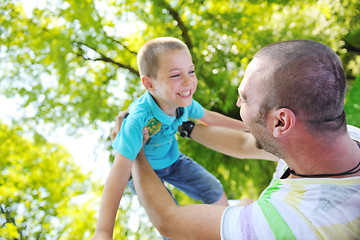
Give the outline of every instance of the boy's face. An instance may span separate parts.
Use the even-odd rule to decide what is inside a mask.
[[[169,115],[175,115],[176,111],[176,108],[189,106],[192,102],[192,98],[197,86],[197,80],[194,67],[190,53],[186,50],[169,50],[161,53],[159,56],[159,68],[157,72],[157,79],[151,79],[152,84],[152,88],[150,91],[160,108]]]

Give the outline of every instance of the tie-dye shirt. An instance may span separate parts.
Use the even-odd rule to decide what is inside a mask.
[[[287,168],[286,164],[283,160],[279,160],[277,169],[269,186],[261,195],[258,200],[251,204],[243,207],[236,206],[228,207],[223,214],[221,224],[221,239],[225,240],[258,239],[304,239],[308,240],[313,239],[360,239],[360,177],[338,178],[322,178],[280,179]],[[360,140],[360,130],[353,127],[348,127],[348,131],[351,137],[356,140]]]

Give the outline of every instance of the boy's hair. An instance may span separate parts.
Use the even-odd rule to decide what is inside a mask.
[[[157,72],[159,68],[159,57],[162,52],[169,50],[189,50],[186,44],[180,40],[172,37],[160,37],[148,41],[141,47],[137,55],[137,62],[139,70],[140,76],[148,76],[153,78],[157,78]]]

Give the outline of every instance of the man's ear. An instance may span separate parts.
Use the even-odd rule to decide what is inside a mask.
[[[145,89],[149,91],[153,91],[154,89],[154,84],[152,83],[153,79],[149,76],[145,76],[145,75],[141,77],[142,82],[144,87],[145,87]]]
[[[290,109],[286,108],[280,108],[282,109],[272,111],[270,117],[271,115],[271,125],[274,138],[275,137],[281,137],[286,135],[290,133],[295,126],[296,121],[296,117],[295,115]]]

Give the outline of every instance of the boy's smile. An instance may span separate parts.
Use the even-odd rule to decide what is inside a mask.
[[[190,95],[191,91],[190,90],[185,92],[179,93],[180,96],[184,97],[188,97]]]
[[[188,107],[192,102],[192,98],[197,86],[197,80],[191,56],[188,50],[168,50],[159,54],[158,58],[159,60],[159,67],[156,79],[152,78],[150,79],[151,83],[151,88],[148,89],[161,109],[168,115],[175,116],[177,107]]]

